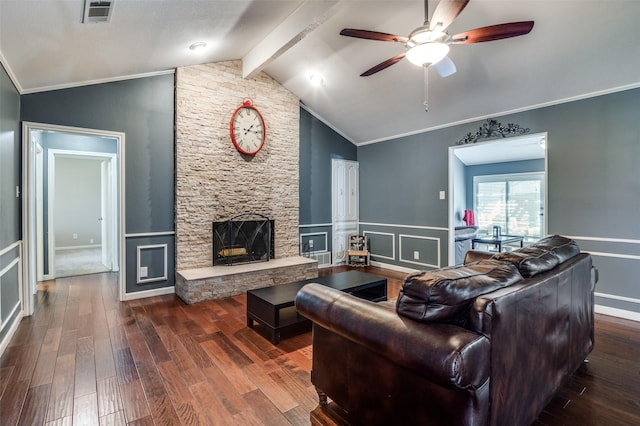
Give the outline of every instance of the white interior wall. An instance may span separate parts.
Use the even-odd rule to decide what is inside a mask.
[[[101,244],[101,225],[98,219],[101,214],[101,160],[57,157],[55,167],[55,186],[54,227],[56,248],[78,247]]]

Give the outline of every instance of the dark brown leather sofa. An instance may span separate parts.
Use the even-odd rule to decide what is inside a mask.
[[[297,294],[296,309],[313,322],[313,360],[311,380],[318,390],[322,406],[327,396],[348,413],[353,424],[483,425],[529,425],[535,420],[564,380],[578,368],[593,348],[594,308],[593,294],[597,276],[589,254],[580,252],[576,243],[558,235],[539,240],[536,245],[493,256],[470,251],[464,265],[409,275],[405,280],[396,304],[372,303],[317,284],[308,284]]]

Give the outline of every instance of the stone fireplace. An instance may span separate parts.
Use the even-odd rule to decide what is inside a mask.
[[[273,260],[296,258],[299,256],[299,99],[264,73],[244,80],[240,60],[177,68],[176,76],[176,294],[185,284],[185,276],[196,276],[203,279],[221,272],[210,272],[211,268],[231,269],[247,265],[213,267],[214,257],[212,223],[226,221],[237,213],[246,211],[259,212],[273,221]],[[254,156],[247,156],[237,151],[231,141],[229,131],[231,115],[249,97],[265,119],[266,141],[263,149]],[[290,274],[284,274],[289,281],[303,275],[313,278],[307,269]],[[245,291],[237,286],[232,290],[223,292],[221,297]],[[264,286],[274,282],[273,278],[265,277]],[[227,254],[240,253],[232,248]]]

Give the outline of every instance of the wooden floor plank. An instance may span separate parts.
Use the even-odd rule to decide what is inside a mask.
[[[47,406],[50,394],[51,387],[50,383],[36,387],[30,387],[21,413],[19,424],[30,425],[40,425],[45,423]]]
[[[245,374],[242,368],[234,363],[222,349],[212,341],[208,341],[201,344],[206,352],[213,360],[216,366],[221,370],[237,391],[241,394],[257,389],[257,387]]]
[[[114,360],[110,338],[106,337],[94,341],[95,372],[97,382],[98,381],[116,376],[115,362]]]
[[[51,384],[54,376],[55,364],[52,360],[56,358],[57,350],[55,351],[41,351],[34,369],[30,385],[30,387],[39,387],[39,386]]]
[[[94,425],[99,424],[99,419],[97,401],[97,393],[79,396],[74,399],[73,424],[78,425]]]
[[[17,423],[21,415],[25,398],[26,399],[29,388],[29,380],[24,380],[22,381],[11,381],[3,395],[2,399],[0,399],[0,424],[5,425],[12,425]]]
[[[206,420],[207,424],[212,425],[232,424],[232,416],[225,408],[221,401],[219,401],[210,388],[207,382],[202,382],[190,386],[190,390],[194,398],[198,405],[200,412]]]
[[[248,377],[277,408],[282,413],[290,410],[298,406],[298,403],[292,395],[288,393],[286,389],[270,375],[265,373],[260,367],[255,364],[251,364],[243,369]]]
[[[90,336],[78,338],[76,357],[75,372],[75,381],[74,396],[77,397],[96,393],[96,377],[95,368],[94,345],[93,337]]]
[[[208,380],[210,386],[218,398],[229,412],[234,415],[247,409],[246,401],[242,397],[240,393],[236,391],[234,386],[220,369],[216,366],[213,366],[206,369],[204,372]]]
[[[55,371],[51,389],[50,397],[47,412],[47,421],[51,421],[67,417],[73,416],[73,408],[75,372],[75,354],[68,354],[57,357]]]
[[[140,379],[137,379],[132,381],[124,383],[119,383],[119,391],[123,405],[126,419],[128,423],[148,417],[152,418]]]
[[[99,418],[99,426],[126,426],[126,421],[125,416],[123,411],[119,411],[114,413],[108,414]]]
[[[179,424],[179,419],[165,388],[162,378],[158,372],[155,364],[151,361],[137,360],[136,363],[151,415],[156,423],[170,425]]]
[[[7,385],[12,377],[12,374],[15,368],[14,366],[6,366],[8,367],[4,367],[0,368],[0,397],[1,399],[3,395]]]
[[[323,409],[317,405],[317,395],[310,379],[312,360],[311,332],[284,333],[280,344],[274,347],[264,329],[246,327],[246,297],[242,295],[188,306],[173,294],[118,303],[117,274],[110,273],[54,280],[39,284],[35,315],[23,319],[0,360],[0,424],[72,425],[73,420],[103,425],[150,425],[169,424],[192,425],[227,424],[240,425],[307,425],[311,423],[332,426],[345,424],[345,414],[334,403]],[[595,347],[588,364],[583,365],[557,393],[535,424],[553,426],[574,424],[595,425],[640,424],[640,323],[596,314]],[[389,299],[397,297],[404,273],[369,267],[365,271],[387,276]],[[345,266],[320,270],[321,275],[348,270]]]
[[[260,389],[256,389],[256,390],[246,393],[243,397],[247,402],[256,417],[263,421],[265,425],[287,425],[289,423],[285,415],[275,407],[268,397],[265,396]]]
[[[97,388],[98,413],[101,418],[111,414],[123,411],[123,404],[120,395],[117,377],[114,376],[97,381]]]
[[[123,349],[119,349],[114,352],[114,356],[117,376],[121,383],[128,383],[139,380],[139,376],[133,358],[130,348],[127,347]]]

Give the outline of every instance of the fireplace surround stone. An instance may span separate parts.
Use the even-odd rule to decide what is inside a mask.
[[[250,263],[228,266],[220,266],[177,270],[175,292],[185,303],[190,304],[243,294],[248,290],[314,278],[318,276],[317,260],[299,256],[275,259],[268,262]]]

